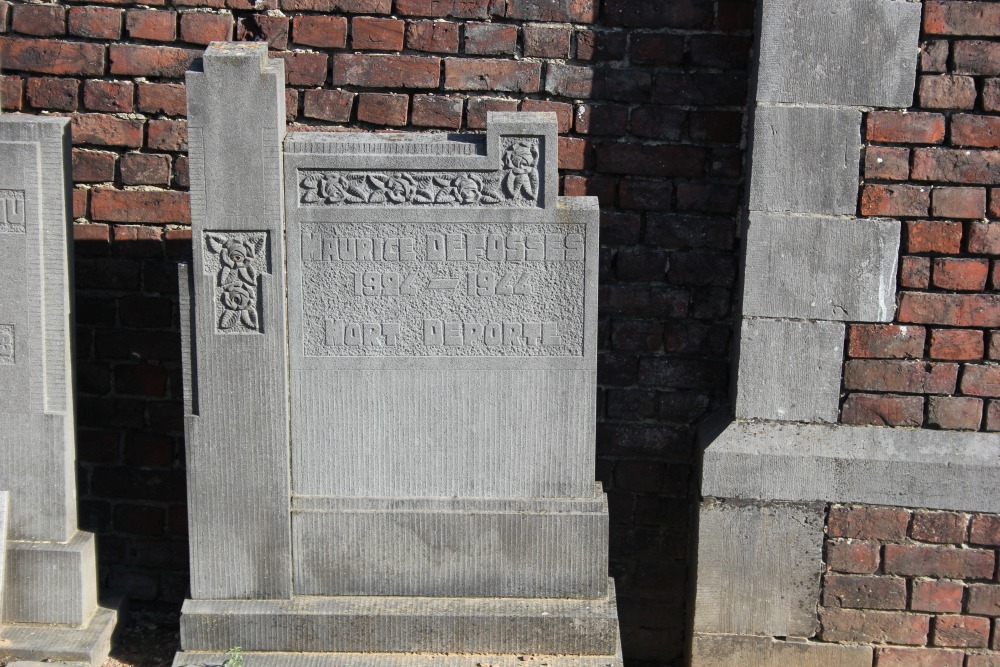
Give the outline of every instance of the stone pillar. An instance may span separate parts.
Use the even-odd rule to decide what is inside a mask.
[[[116,611],[98,606],[94,536],[77,530],[73,393],[73,314],[72,310],[70,136],[68,119],[0,116],[0,385],[0,488],[10,492],[9,522],[0,635],[0,656],[100,663],[107,654]]]

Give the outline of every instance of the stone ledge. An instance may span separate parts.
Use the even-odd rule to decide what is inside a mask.
[[[706,425],[699,439],[708,445],[704,452],[701,495],[706,497],[803,502],[817,501],[873,504],[980,512],[1000,512],[1000,496],[996,492],[996,481],[1000,475],[1000,434],[838,425],[811,425],[765,422],[734,421],[719,432]]]
[[[743,667],[761,665],[769,667],[870,667],[873,659],[872,648],[867,646],[853,646],[807,642],[790,642],[777,640],[767,637],[758,637],[697,633],[694,635],[691,667]]]
[[[101,603],[88,626],[81,628],[47,625],[23,624],[0,625],[0,662],[19,660],[24,661],[39,661],[89,665],[91,667],[98,667],[104,663],[110,651],[118,617],[123,606],[121,599]]]

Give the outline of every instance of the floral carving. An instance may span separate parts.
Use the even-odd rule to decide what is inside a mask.
[[[461,206],[537,206],[539,193],[539,141],[535,139],[505,138],[502,145],[501,170],[493,172],[405,172],[383,171],[333,171],[303,170],[300,174],[300,203],[304,205]]]
[[[217,328],[224,332],[254,332],[260,330],[257,282],[264,259],[263,255],[266,239],[265,233],[248,233],[225,235],[217,233],[206,233],[207,248],[217,259],[217,286],[218,304],[221,308]]]

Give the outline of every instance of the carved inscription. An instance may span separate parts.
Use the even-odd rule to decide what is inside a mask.
[[[0,325],[0,365],[11,365],[15,363],[15,346],[14,327],[11,325]]]
[[[23,191],[11,190],[0,190],[0,233],[25,233],[25,194]]]
[[[256,333],[261,331],[261,302],[258,286],[259,274],[269,272],[267,257],[267,232],[240,233],[236,232],[205,232],[204,265],[206,273],[214,275],[216,280],[216,302],[217,331],[223,333]]]
[[[582,225],[483,223],[355,223],[339,224],[308,223],[301,226],[303,342],[305,356],[580,356],[583,352],[585,230]]]
[[[304,206],[484,206],[538,207],[540,143],[539,138],[520,138],[506,137],[501,140],[502,149],[501,170],[489,172],[435,172],[299,170],[299,203]]]

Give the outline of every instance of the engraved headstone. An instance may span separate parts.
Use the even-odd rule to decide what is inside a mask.
[[[595,199],[557,197],[557,123],[551,114],[490,114],[484,135],[333,133],[285,133],[282,62],[268,60],[263,45],[211,44],[198,68],[187,74],[194,261],[182,270],[192,591],[183,608],[178,665],[218,663],[232,645],[242,647],[248,667],[315,665],[514,665],[523,654],[560,655],[547,665],[620,665],[617,615],[607,572],[607,500],[594,481],[598,212]]]
[[[106,657],[116,616],[115,610],[98,606],[94,535],[77,530],[72,355],[71,229],[69,219],[71,196],[69,119],[0,115],[0,419],[0,489],[9,490],[10,502],[6,549],[6,578],[0,610],[0,658],[68,660],[98,664]]]

